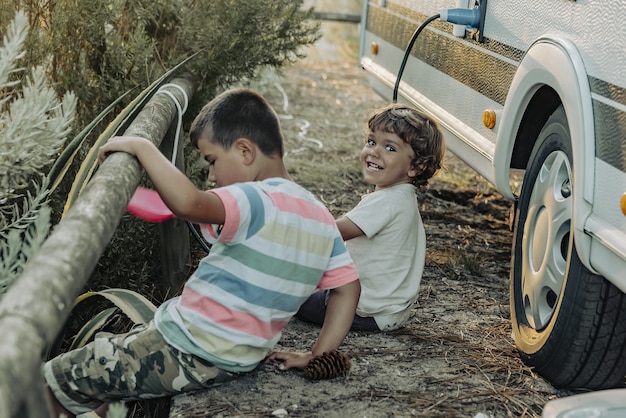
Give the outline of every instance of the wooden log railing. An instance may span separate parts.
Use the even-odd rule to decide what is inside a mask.
[[[71,311],[75,299],[84,289],[89,277],[118,225],[129,201],[140,181],[142,169],[134,157],[123,153],[114,153],[99,168],[84,191],[61,222],[57,225],[40,250],[30,259],[21,276],[8,291],[0,304],[0,329],[3,335],[0,341],[0,418],[22,417],[27,418],[49,416],[41,371],[43,353],[54,341]],[[156,144],[160,143],[177,115],[177,108],[171,97],[165,94],[155,94],[123,134],[148,138]],[[195,89],[194,83],[185,77],[172,80],[190,97]],[[183,92],[173,87],[170,91],[182,104],[185,98]]]

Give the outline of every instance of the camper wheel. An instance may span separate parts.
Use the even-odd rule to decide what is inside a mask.
[[[562,105],[551,115],[538,136],[527,167],[520,196],[514,235],[511,271],[511,313],[515,342],[523,360],[556,387],[600,389],[614,387],[623,383],[626,372],[626,296],[602,277],[592,273],[581,263],[576,250],[572,223],[573,205],[572,148],[566,115]]]

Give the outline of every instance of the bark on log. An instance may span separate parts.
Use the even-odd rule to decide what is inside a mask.
[[[0,304],[0,329],[4,333],[0,346],[0,417],[16,417],[24,406],[25,394],[32,388],[31,379],[41,377],[42,356],[48,346],[53,343],[64,322],[70,313],[75,299],[84,289],[88,279],[118,225],[127,205],[139,182],[142,169],[135,158],[123,153],[114,153],[101,165],[85,190],[65,218],[55,228],[40,250],[28,263],[22,275],[8,291]],[[159,144],[176,116],[177,109],[171,98],[164,94],[157,94],[150,100],[124,134],[145,137]],[[196,87],[190,78],[179,78],[172,81],[184,89],[189,98]],[[173,87],[170,91],[183,104],[183,93]]]

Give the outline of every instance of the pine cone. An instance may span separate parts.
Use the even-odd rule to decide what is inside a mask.
[[[351,366],[350,359],[348,355],[337,350],[333,350],[314,357],[304,369],[304,376],[309,379],[313,380],[330,379],[344,374]]]

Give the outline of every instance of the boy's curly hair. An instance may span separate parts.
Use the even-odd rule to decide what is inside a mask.
[[[395,134],[406,143],[410,144],[415,154],[412,164],[418,171],[418,175],[412,179],[412,183],[415,187],[419,188],[427,185],[430,178],[442,167],[445,150],[445,140],[436,122],[417,110],[404,104],[393,103],[373,112],[368,119],[367,126],[370,131],[380,131]]]

